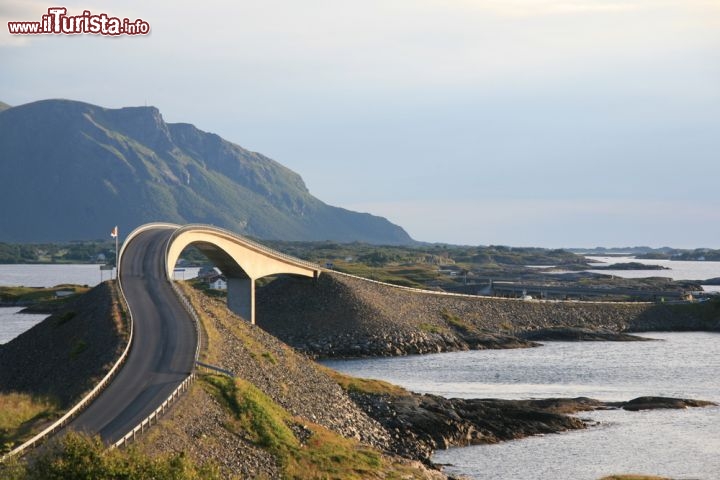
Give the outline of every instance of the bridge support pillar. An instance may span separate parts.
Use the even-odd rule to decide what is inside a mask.
[[[250,323],[255,325],[255,283],[254,279],[250,278],[229,277],[227,280],[227,301],[229,309]]]

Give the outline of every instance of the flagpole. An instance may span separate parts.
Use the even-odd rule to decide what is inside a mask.
[[[118,250],[119,242],[119,232],[117,224],[111,232],[111,236],[115,239],[115,279],[118,280],[119,266]],[[111,280],[112,278],[112,269],[111,271]]]
[[[116,268],[115,275],[116,273],[115,279],[118,280],[119,266],[118,250],[119,234],[117,227],[116,226],[115,247],[116,258],[115,256],[116,264]]]

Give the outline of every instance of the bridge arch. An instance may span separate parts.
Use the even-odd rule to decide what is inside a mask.
[[[206,255],[226,276],[228,285],[228,308],[251,323],[255,324],[255,280],[269,275],[288,274],[317,278],[322,270],[319,266],[276,251],[227,230],[208,225],[194,224],[183,226],[166,223],[156,223],[141,226],[132,232],[124,242],[123,247],[136,235],[150,228],[159,228],[174,230],[167,240],[164,266],[168,281],[173,281],[174,268],[183,250],[192,244]]]

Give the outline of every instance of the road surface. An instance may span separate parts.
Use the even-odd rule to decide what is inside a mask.
[[[159,227],[139,233],[125,248],[120,269],[122,286],[134,320],[134,335],[133,344],[125,364],[116,377],[94,402],[65,428],[97,434],[108,444],[116,442],[157,408],[189,374],[193,368],[197,337],[193,322],[180,303],[166,277],[164,265],[165,246],[174,229]]]

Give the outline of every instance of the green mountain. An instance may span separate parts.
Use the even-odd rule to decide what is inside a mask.
[[[46,100],[0,110],[0,203],[4,206],[0,219],[0,241],[11,242],[61,241],[104,238],[117,223],[122,234],[143,223],[157,221],[181,223],[208,223],[247,235],[266,239],[356,241],[380,244],[409,244],[414,242],[403,229],[380,217],[329,206],[311,195],[299,175],[273,160],[190,125],[165,123],[158,109],[151,107],[108,109],[80,102],[63,100]]]

